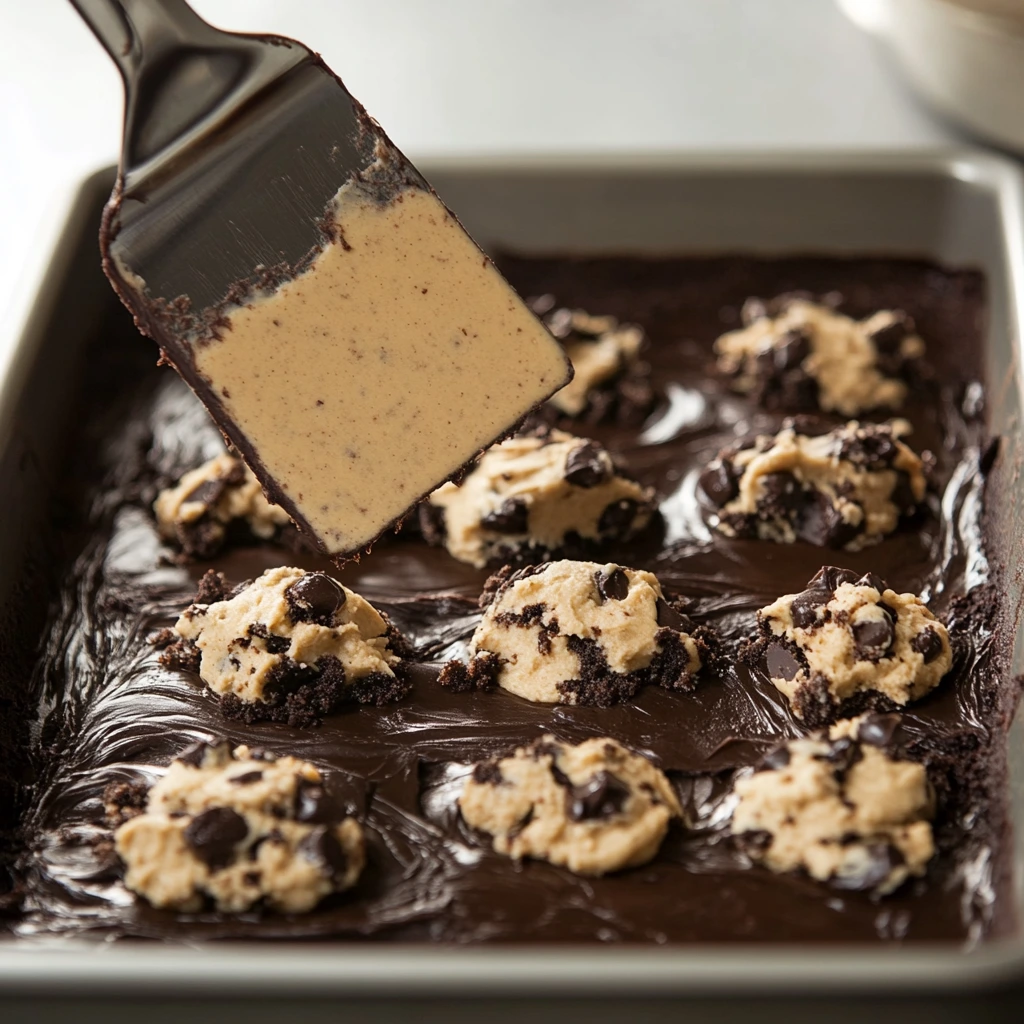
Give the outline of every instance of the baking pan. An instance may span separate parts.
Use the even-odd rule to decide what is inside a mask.
[[[1010,438],[1004,449],[1001,507],[1011,509],[1024,498],[1019,466],[1022,398],[1018,359],[1024,328],[1024,190],[1020,171],[1008,160],[969,150],[903,154],[707,154],[682,156],[435,162],[425,173],[484,246],[529,251],[673,253],[800,252],[923,256],[945,264],[978,267],[987,275],[989,295],[986,356],[992,429]],[[542,1001],[571,996],[638,998],[724,992],[735,998],[757,992],[963,992],[1008,985],[1024,973],[1024,935],[1017,934],[966,951],[958,947],[721,947],[451,950],[428,947],[275,944],[209,945],[201,949],[138,943],[37,945],[29,940],[0,942],[0,994],[15,996],[228,996],[381,998],[403,1019],[397,1000],[416,997],[490,999],[508,994]],[[80,363],[89,346],[103,343],[99,326],[125,320],[98,268],[95,229],[113,174],[104,170],[86,181],[70,205],[69,219],[30,321],[0,382],[0,480],[7,510],[0,532],[0,614],[27,630],[40,629],[43,603],[13,592],[29,558],[46,563],[34,531],[61,459],[60,443]],[[1024,822],[1024,721],[1018,716],[1010,735],[1013,818]],[[1005,550],[1013,567],[1022,564],[1022,534],[1008,518]],[[1024,847],[1018,835],[1015,850],[1017,920],[1024,919],[1021,902]],[[1021,604],[1021,579],[1007,572],[1009,607]],[[1018,640],[1013,672],[1020,673],[1024,654]]]

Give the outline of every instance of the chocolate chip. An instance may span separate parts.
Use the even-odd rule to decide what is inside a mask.
[[[228,780],[233,784],[238,785],[248,785],[260,781],[263,777],[263,772],[259,770],[252,770],[241,774],[233,776]]]
[[[599,771],[586,782],[572,788],[567,795],[568,811],[571,819],[577,821],[608,818],[621,812],[630,794],[628,786],[608,771]]]
[[[827,589],[829,593],[829,600],[834,595],[836,590],[844,583],[855,583],[858,578],[854,571],[834,566],[823,566],[809,583],[809,588]]]
[[[763,475],[760,480],[760,494],[758,503],[768,513],[785,515],[799,509],[805,502],[804,492],[799,482],[793,474],[786,472],[776,472]]]
[[[816,755],[816,759],[825,761],[834,766],[837,775],[840,779],[858,762],[863,758],[863,754],[857,742],[847,737],[844,737],[831,742],[828,752],[822,755]]]
[[[341,585],[323,572],[310,572],[305,574],[285,591],[291,619],[296,622],[311,622],[325,626],[333,626],[335,613],[346,603],[346,594]]]
[[[893,625],[887,616],[880,620],[870,620],[856,623],[852,626],[852,630],[858,660],[867,661],[876,661],[885,656],[890,649],[895,637]]]
[[[725,460],[717,460],[709,465],[700,475],[698,479],[698,485],[711,503],[716,507],[722,507],[735,499],[739,492],[739,477],[732,462]]]
[[[624,600],[629,594],[629,579],[621,568],[617,567],[609,573],[599,570],[595,575],[597,588],[603,600]]]
[[[688,616],[675,610],[664,598],[658,598],[656,604],[656,620],[658,626],[672,629],[678,632],[692,633],[694,629],[694,624]]]
[[[344,815],[339,803],[329,794],[321,784],[301,777],[297,783],[294,799],[294,814],[296,821],[320,824],[332,824],[340,821]]]
[[[198,741],[190,745],[178,755],[175,759],[185,764],[198,768],[202,767],[207,752],[215,749],[226,741],[219,740],[211,743],[203,741]]]
[[[802,666],[793,654],[783,644],[773,643],[768,646],[766,653],[766,664],[769,675],[773,678],[781,678],[792,681],[801,670]]]
[[[182,503],[200,503],[210,507],[218,501],[227,488],[227,482],[220,478],[203,480],[185,496]]]
[[[774,365],[777,370],[782,371],[794,369],[800,366],[804,360],[811,354],[811,346],[810,337],[807,332],[799,328],[794,328],[787,331],[773,349]]]
[[[852,571],[833,566],[824,566],[810,581],[806,590],[795,597],[791,605],[791,616],[794,626],[805,629],[823,621],[824,616],[820,614],[824,608],[833,598],[838,587],[845,582],[854,582],[857,577]]]
[[[913,327],[912,321],[897,314],[897,318],[891,323],[876,330],[869,335],[878,352],[887,355],[896,354],[904,340],[912,333]]]
[[[485,529],[504,534],[524,534],[529,532],[528,514],[530,510],[525,500],[517,497],[507,499],[495,510],[488,513],[481,518],[481,524]]]
[[[896,470],[896,481],[890,496],[890,501],[903,513],[913,508],[917,503],[917,499],[913,491],[910,475],[904,470]]]
[[[900,723],[899,715],[870,713],[858,726],[857,738],[863,743],[880,748],[888,747]]]
[[[817,591],[805,591],[794,598],[790,607],[791,618],[795,628],[807,629],[819,623],[819,613],[823,612],[825,606],[832,595],[827,595]]]
[[[638,504],[633,499],[622,499],[607,506],[602,513],[598,525],[599,532],[603,534],[621,535],[626,533],[632,526],[638,510]]]
[[[943,652],[943,642],[937,631],[929,626],[916,635],[911,641],[911,649],[923,655],[925,665],[929,664],[938,658]]]
[[[500,785],[504,780],[500,769],[497,763],[493,761],[482,762],[475,765],[472,774],[474,782],[486,785]]]
[[[888,468],[898,451],[892,435],[891,427],[878,425],[862,425],[852,437],[841,432],[837,435],[835,448],[833,454],[856,465],[870,469]]]
[[[250,637],[258,637],[262,639],[268,653],[273,654],[282,654],[287,652],[291,645],[291,639],[272,633],[264,623],[256,622],[249,625],[247,632]]]
[[[348,863],[346,854],[333,830],[321,825],[303,838],[298,847],[299,852],[308,860],[320,864],[326,868],[329,875],[336,879],[343,875]]]
[[[809,492],[803,505],[798,508],[794,527],[798,538],[812,545],[836,549],[843,547],[855,537],[858,531],[856,526],[847,522],[826,494],[819,492]]]
[[[887,583],[876,574],[869,572],[855,581],[854,586],[871,587],[877,590],[880,597],[888,588]]]
[[[789,765],[791,760],[791,755],[787,745],[783,744],[770,751],[764,756],[759,764],[759,770],[779,770]]]
[[[229,807],[213,807],[195,816],[184,831],[184,838],[198,858],[215,870],[228,864],[234,854],[236,845],[248,836],[248,827],[244,818]]]
[[[606,459],[602,458],[603,450],[595,442],[588,441],[570,451],[565,464],[564,479],[572,485],[583,488],[592,488],[605,482],[613,475]]]

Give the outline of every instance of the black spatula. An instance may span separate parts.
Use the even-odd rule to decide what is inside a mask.
[[[569,379],[565,360],[553,342],[476,248],[416,171],[315,53],[293,39],[225,33],[206,24],[181,0],[71,0],[121,70],[127,96],[119,178],[106,211],[101,242],[106,273],[143,331],[155,339],[277,502],[330,554],[340,556],[363,547],[422,496]],[[241,312],[265,300],[310,303],[312,281],[340,305],[315,331],[288,315],[269,361],[264,339],[241,339]],[[423,227],[419,256],[399,248],[392,257],[409,265],[378,296],[368,295],[381,272],[356,274],[369,253],[382,260],[375,240],[399,237],[382,229],[415,207]],[[367,214],[361,245],[348,244],[346,210]],[[241,356],[206,365],[203,359],[228,337]],[[412,359],[439,369],[436,381],[397,372]],[[358,330],[349,300],[378,319]],[[435,271],[452,259],[465,265],[450,281]],[[478,282],[483,289],[476,314],[463,310]],[[346,181],[356,188],[357,203],[337,204]],[[422,298],[423,311],[403,291],[406,277]],[[346,294],[347,267],[352,269],[359,296]],[[331,248],[331,281],[317,262]],[[499,326],[487,322],[492,301],[504,319]],[[416,259],[435,272],[426,288]],[[434,390],[425,404],[413,379]],[[510,350],[516,353],[515,369],[500,362]],[[503,379],[487,387],[488,366]],[[440,255],[447,239],[459,255]],[[261,378],[250,363],[272,366]],[[324,371],[302,377],[311,364]]]

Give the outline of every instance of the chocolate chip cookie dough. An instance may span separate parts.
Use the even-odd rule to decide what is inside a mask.
[[[597,443],[557,430],[544,430],[537,434],[510,438],[485,452],[460,484],[449,482],[433,492],[420,508],[420,524],[425,537],[433,543],[443,543],[453,558],[481,568],[490,562],[524,554],[546,555],[560,553],[569,543],[598,545],[626,539],[647,525],[651,517],[653,492],[620,474],[607,450]]]
[[[403,696],[408,688],[401,679],[402,659],[395,649],[401,639],[386,618],[367,601],[326,574],[284,567],[268,570],[256,580],[229,594],[212,569],[205,577],[196,601],[181,614],[173,628],[156,639],[166,646],[162,658],[167,665],[197,671],[204,683],[220,698],[226,714],[248,720],[264,719],[309,725],[344,702],[382,704]]]
[[[654,574],[610,564],[563,560],[511,572],[507,569],[493,576],[484,595],[489,603],[472,639],[470,665],[450,661],[443,671],[440,683],[458,691],[496,684],[528,701],[606,706],[631,698],[647,683],[683,693],[694,689],[709,635],[668,604]]]
[[[782,296],[767,305],[751,299],[743,307],[744,328],[722,335],[715,343],[719,369],[732,379],[733,386],[767,409],[795,412],[818,410],[854,417],[875,409],[899,409],[907,395],[906,375],[909,367],[923,356],[925,350],[912,319],[900,310],[882,310],[858,321],[805,298]]]
[[[238,522],[244,523],[253,537],[267,541],[292,522],[283,509],[267,500],[257,480],[240,459],[225,453],[184,474],[175,486],[161,491],[154,503],[154,510],[161,535],[178,545],[186,558],[210,559],[224,546],[229,527]]]
[[[565,866],[577,874],[598,876],[646,863],[655,856],[672,819],[682,814],[678,800],[666,776],[645,758],[631,752],[610,738],[593,738],[573,747],[546,735],[530,746],[518,749],[512,756],[476,764],[458,801],[463,818],[473,828],[491,834],[495,851],[517,860],[530,857]]]
[[[822,726],[850,708],[905,706],[934,689],[953,665],[947,629],[915,594],[894,592],[874,574],[862,575],[835,567],[823,567],[802,593],[786,595],[757,613],[761,638],[746,653],[752,659],[763,658],[772,683],[790,700],[794,713],[812,726]]]
[[[654,404],[654,394],[650,384],[650,367],[640,360],[640,353],[648,342],[640,325],[619,322],[615,316],[592,315],[583,310],[556,307],[554,295],[544,295],[530,301],[531,308],[543,317],[543,321],[553,336],[560,340],[573,367],[574,379],[549,399],[549,404],[563,414],[596,423],[613,417],[625,423],[640,421]]]
[[[810,738],[793,740],[769,754],[758,772],[736,781],[737,804],[732,817],[732,829],[750,856],[776,872],[805,871],[813,878],[841,889],[864,889],[883,895],[893,892],[910,877],[923,875],[935,849],[930,821],[935,812],[935,798],[923,765],[900,759],[883,748],[889,731],[882,716],[867,715],[836,724],[826,732]]]
[[[116,851],[126,865],[125,885],[156,907],[194,913],[210,900],[220,912],[239,913],[262,903],[279,912],[298,913],[309,911],[327,896],[353,887],[365,864],[363,830],[325,792],[319,772],[310,763],[240,746],[233,750],[226,741],[213,745],[199,743],[174,759],[164,776],[150,789],[145,810],[119,826],[115,835]]]
[[[710,523],[727,537],[756,538],[781,543],[802,541],[819,546],[856,551],[896,530],[902,517],[912,514],[926,497],[926,461],[899,439],[907,430],[906,423],[874,424],[853,421],[824,433],[810,434],[811,424],[791,422],[775,435],[761,435],[724,448],[700,475],[699,485],[712,511]]]

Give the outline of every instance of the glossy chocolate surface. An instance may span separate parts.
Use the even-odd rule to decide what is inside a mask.
[[[475,600],[486,577],[406,530],[339,574],[344,583],[387,611],[420,653],[411,695],[396,705],[348,710],[309,730],[227,721],[197,678],[160,667],[146,636],[172,621],[211,564],[237,582],[281,563],[331,569],[321,558],[268,546],[228,550],[209,563],[175,566],[158,540],[149,506],[157,487],[217,450],[220,442],[204,411],[176,378],[140,363],[137,338],[110,343],[95,364],[117,394],[83,413],[80,445],[88,472],[58,530],[69,559],[34,684],[39,713],[33,755],[37,783],[24,817],[25,851],[16,872],[28,895],[12,926],[18,935],[94,934],[172,939],[314,937],[458,942],[944,940],[965,943],[1012,929],[1007,870],[1003,714],[1011,699],[999,626],[997,552],[986,538],[980,454],[987,446],[979,385],[984,295],[980,277],[910,261],[691,259],[570,260],[506,258],[500,266],[524,296],[553,292],[560,303],[643,324],[653,342],[647,354],[661,401],[643,427],[577,427],[607,445],[641,481],[657,487],[664,521],[632,544],[609,547],[607,559],[656,572],[667,591],[693,598],[693,619],[716,626],[726,640],[726,667],[687,695],[647,689],[634,702],[608,709],[533,705],[505,692],[452,694],[435,684],[440,663],[462,652],[478,618]],[[737,664],[738,645],[754,635],[754,610],[784,593],[798,591],[826,563],[878,574],[895,589],[921,592],[952,626],[955,668],[935,692],[907,710],[895,741],[930,764],[942,799],[936,834],[941,853],[925,878],[882,900],[753,867],[727,836],[730,778],[801,728],[763,673]],[[859,316],[887,307],[902,307],[917,320],[935,379],[919,383],[903,413],[915,427],[909,443],[934,452],[937,462],[928,512],[902,532],[855,554],[714,537],[700,518],[695,479],[720,446],[752,428],[777,429],[779,417],[762,415],[716,380],[709,351],[716,334],[736,324],[743,299],[799,289],[842,292],[844,310]],[[365,818],[371,841],[369,868],[356,888],[306,915],[175,913],[151,909],[122,888],[100,798],[109,782],[147,780],[190,742],[220,735],[310,759],[328,774],[331,785]],[[601,879],[585,879],[544,863],[513,864],[461,824],[453,803],[468,762],[510,751],[546,730],[573,741],[606,734],[656,759],[677,784],[687,815],[649,865]]]

